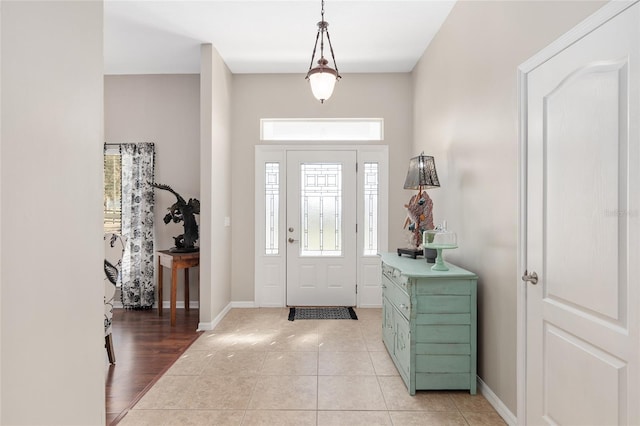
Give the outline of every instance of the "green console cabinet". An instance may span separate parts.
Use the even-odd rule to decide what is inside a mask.
[[[400,257],[393,253],[381,254],[382,262],[383,323],[383,341],[411,395],[417,390],[456,389],[469,389],[471,394],[476,394],[477,312],[477,275],[447,262],[448,271],[433,271],[425,260]]]

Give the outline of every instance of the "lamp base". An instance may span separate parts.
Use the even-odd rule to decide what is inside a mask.
[[[397,252],[398,256],[400,256],[404,254],[410,256],[411,258],[416,259],[418,255],[419,256],[423,256],[423,250],[421,249],[401,248],[397,248]]]

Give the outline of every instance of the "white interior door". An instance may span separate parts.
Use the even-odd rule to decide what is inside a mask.
[[[640,3],[635,5],[606,22],[527,72],[525,93],[527,133],[525,139],[526,157],[526,208],[525,265],[530,278],[526,288],[526,424],[600,425],[640,424],[639,288],[640,284],[640,140],[639,130],[640,108]],[[538,283],[530,277],[536,272]]]
[[[356,155],[356,151],[287,151],[286,239],[287,265],[287,306],[356,306],[356,300]]]

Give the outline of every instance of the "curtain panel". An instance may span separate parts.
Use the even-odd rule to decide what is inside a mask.
[[[152,185],[154,178],[155,147],[153,143],[125,143],[120,145],[122,181],[122,234],[128,238],[128,242],[125,252],[122,265],[122,288],[121,297],[124,308],[135,309],[151,309],[155,299],[154,266],[153,258],[154,252],[154,234],[153,230],[154,208],[154,189]]]

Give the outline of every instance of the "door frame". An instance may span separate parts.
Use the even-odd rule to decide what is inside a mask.
[[[364,200],[362,196],[364,189],[364,176],[362,164],[366,162],[377,162],[379,166],[378,177],[378,252],[386,251],[388,244],[388,182],[389,172],[388,145],[359,145],[355,144],[325,145],[287,144],[289,145],[255,145],[255,165],[254,210],[255,228],[254,261],[255,268],[254,277],[254,306],[259,307],[286,307],[286,185],[286,160],[288,151],[355,151],[359,168],[357,175],[356,202],[357,222],[361,227]],[[356,307],[382,307],[380,260],[378,256],[364,256],[364,232],[357,232],[357,265],[356,269],[357,289]],[[268,255],[264,254],[265,242],[265,225],[264,220],[265,204],[264,187],[265,183],[264,166],[268,162],[279,162],[279,212],[278,225],[279,229],[278,242],[279,251],[277,255]]]
[[[526,384],[527,322],[527,284],[520,279],[527,267],[527,188],[527,139],[528,127],[527,118],[528,112],[527,108],[528,96],[527,82],[528,74],[544,63],[622,12],[640,1],[636,0],[631,2],[613,0],[605,5],[565,34],[519,66],[517,73],[518,77],[519,139],[519,183],[518,187],[519,205],[519,225],[517,249],[517,274],[515,278],[517,285],[517,424],[526,424],[526,413],[527,405]]]

